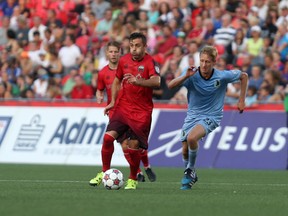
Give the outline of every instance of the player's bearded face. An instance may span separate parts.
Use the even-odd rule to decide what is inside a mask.
[[[135,39],[130,41],[130,52],[132,56],[133,60],[141,60],[145,54],[146,46],[145,47],[142,41],[142,39],[138,38]]]

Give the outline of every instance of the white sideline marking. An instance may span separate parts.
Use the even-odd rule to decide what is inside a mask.
[[[234,183],[224,182],[212,183],[204,182],[200,182],[197,184],[208,185],[219,185],[238,186],[269,186],[284,187],[288,187],[288,182],[287,184],[283,184],[275,183],[277,184],[267,183],[259,183],[255,184],[251,183]],[[20,179],[16,180],[0,179],[0,182],[18,182],[37,183],[87,183],[90,181],[81,181],[63,180],[18,180]],[[178,182],[172,182],[170,183],[179,184],[179,182]],[[159,182],[154,182],[150,184],[156,184]],[[160,183],[163,184],[163,182]]]

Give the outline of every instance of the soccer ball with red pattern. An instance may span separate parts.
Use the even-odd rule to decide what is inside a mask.
[[[104,173],[102,181],[104,185],[105,188],[111,190],[117,190],[121,188],[124,184],[124,178],[122,172],[120,170],[113,168],[111,168]]]

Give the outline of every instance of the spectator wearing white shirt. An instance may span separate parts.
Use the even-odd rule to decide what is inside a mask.
[[[75,66],[78,66],[83,59],[80,49],[76,44],[75,46],[75,39],[73,35],[68,34],[66,37],[64,42],[65,46],[61,47],[59,51],[59,57],[61,61],[64,68],[64,74],[68,74],[71,68]]]
[[[29,41],[33,41],[34,40],[33,35],[33,34],[35,31],[39,31],[40,35],[40,38],[43,40],[45,38],[45,34],[44,33],[47,27],[46,26],[42,24],[42,19],[40,17],[36,16],[33,19],[34,26],[30,29],[28,35]]]

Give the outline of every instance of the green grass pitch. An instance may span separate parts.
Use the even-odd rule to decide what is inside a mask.
[[[177,168],[167,168],[153,167],[157,175],[157,181],[152,183],[148,181],[138,184],[137,190],[133,191],[121,189],[117,191],[109,191],[102,186],[95,188],[88,185],[88,182],[101,168],[89,166],[30,165],[0,164],[0,216],[7,216],[93,216],[111,216],[134,215],[138,216],[151,215],[160,216],[164,215],[179,216],[189,215],[194,216],[267,216],[283,216],[288,214],[288,171],[231,170],[211,169],[198,169],[199,180],[193,187],[191,191],[180,191],[180,180],[183,174],[183,169]],[[127,167],[114,167],[121,170],[126,178],[129,171]]]

